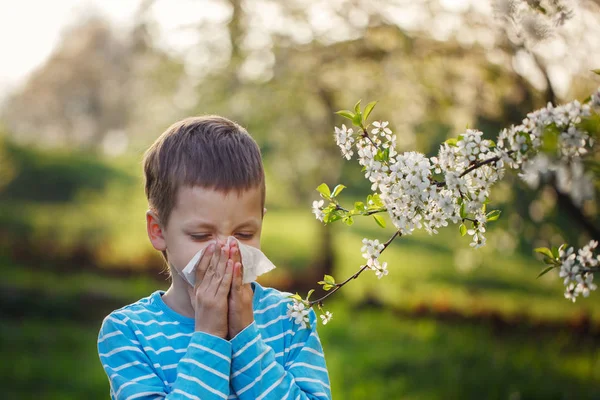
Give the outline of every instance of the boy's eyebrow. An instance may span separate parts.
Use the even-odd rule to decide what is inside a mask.
[[[207,228],[212,229],[216,227],[211,223],[200,220],[192,220],[184,224],[184,228],[190,229],[193,228]]]
[[[193,220],[184,224],[184,229],[201,228],[214,229],[216,228],[214,224],[205,221],[199,220]],[[236,226],[236,229],[248,227],[255,228],[259,226],[258,219],[252,218]]]
[[[247,227],[255,228],[259,226],[258,220],[257,220],[254,218],[252,218],[240,224],[235,228],[237,229]]]

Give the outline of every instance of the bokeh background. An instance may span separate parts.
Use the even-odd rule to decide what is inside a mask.
[[[393,230],[379,228],[372,219],[345,226],[323,227],[310,212],[319,183],[345,183],[344,202],[364,199],[369,188],[356,164],[342,160],[333,140],[333,126],[344,122],[333,111],[351,107],[358,99],[379,101],[372,116],[389,122],[398,136],[399,151],[417,150],[432,156],[442,140],[458,135],[466,127],[478,127],[492,139],[501,128],[520,121],[531,110],[552,102],[586,98],[600,83],[590,69],[600,68],[600,6],[598,0],[573,2],[573,18],[549,32],[528,32],[549,38],[523,38],[489,1],[467,0],[189,0],[0,1],[0,249],[0,383],[3,399],[108,399],[108,382],[97,357],[96,338],[102,319],[109,312],[169,285],[161,258],[147,240],[141,159],[144,151],[172,122],[190,115],[217,113],[244,124],[262,147],[267,176],[267,206],[262,247],[279,268],[259,281],[287,291],[307,291],[326,273],[341,279],[352,274],[361,264],[361,238],[387,239]],[[389,263],[390,274],[381,281],[366,273],[325,304],[335,314],[329,326],[319,326],[336,399],[600,399],[600,293],[572,304],[564,299],[561,279],[554,273],[535,279],[543,265],[531,249],[566,242],[579,246],[598,236],[597,201],[586,201],[580,208],[548,182],[533,190],[510,173],[493,191],[491,205],[504,213],[489,229],[488,245],[475,251],[453,226],[434,236],[419,234],[396,241],[381,258]]]

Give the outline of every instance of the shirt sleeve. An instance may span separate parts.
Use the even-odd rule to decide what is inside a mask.
[[[272,348],[263,341],[255,321],[231,340],[232,352],[231,383],[236,395],[242,400],[266,400],[331,399],[329,380],[322,347],[316,329],[317,322],[315,312],[311,310],[309,316],[310,328],[304,329],[290,321],[293,334],[291,344],[285,349],[284,358],[285,362],[284,367],[275,360],[276,356]]]
[[[99,334],[98,343],[99,358],[110,382],[112,400],[137,400],[159,399],[180,400],[199,399],[204,400],[227,399],[229,392],[229,377],[231,365],[231,344],[226,340],[201,332],[194,332],[185,354],[177,365],[177,378],[170,388],[159,376],[146,352],[159,349],[143,348],[128,324],[115,316],[109,316],[104,320]]]

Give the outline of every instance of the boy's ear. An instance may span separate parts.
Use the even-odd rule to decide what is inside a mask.
[[[154,248],[159,251],[166,251],[166,241],[164,235],[164,231],[160,220],[154,211],[148,210],[146,213],[147,230],[148,236]]]
[[[266,206],[263,210],[263,216],[267,213],[267,209]]]

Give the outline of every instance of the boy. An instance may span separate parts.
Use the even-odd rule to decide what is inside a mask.
[[[162,253],[170,269],[172,280],[167,292],[158,291],[132,304],[113,312],[104,319],[98,338],[99,357],[110,382],[112,399],[248,399],[331,399],[329,380],[321,345],[316,330],[316,315],[310,310],[310,329],[303,329],[287,317],[288,294],[254,283],[242,284],[242,262],[238,244],[234,239],[229,246],[227,237],[233,236],[241,243],[259,248],[265,198],[265,183],[260,151],[256,143],[242,127],[222,117],[209,116],[187,119],[173,125],[149,148],[144,157],[145,188],[150,210],[146,213],[147,232],[152,245]],[[206,248],[197,265],[194,288],[181,277],[181,272],[192,257],[202,248]]]

